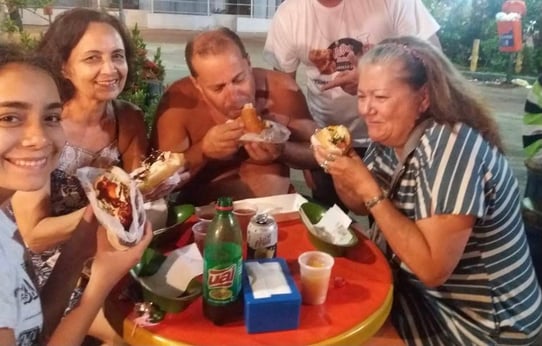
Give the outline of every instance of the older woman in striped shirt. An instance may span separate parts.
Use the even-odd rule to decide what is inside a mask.
[[[395,275],[395,298],[390,320],[401,337],[408,345],[523,345],[532,343],[542,328],[542,294],[533,269],[520,211],[520,195],[517,181],[503,154],[502,145],[496,125],[488,111],[474,96],[466,81],[441,52],[419,39],[404,37],[385,40],[363,56],[359,63],[358,110],[367,125],[371,144],[363,160],[353,152],[339,158],[320,147],[315,148],[315,158],[331,176],[342,200],[351,210],[371,214],[375,221],[374,234],[381,236],[383,249],[389,259]]]

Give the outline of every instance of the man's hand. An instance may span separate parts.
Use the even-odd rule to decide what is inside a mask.
[[[281,156],[284,149],[284,144],[275,144],[259,142],[250,142],[243,145],[248,154],[252,162],[259,164],[264,164],[272,162],[276,160]]]
[[[340,87],[347,93],[353,95],[357,95],[358,80],[359,76],[357,68],[358,61],[358,57],[354,54],[349,54],[348,59],[352,67],[351,70],[341,72],[337,74],[335,78],[331,81],[325,84],[321,89],[323,91],[329,90],[336,87]]]
[[[357,95],[358,79],[358,73],[355,67],[354,69],[338,73],[334,79],[322,86],[321,90],[324,91],[329,90],[336,87],[340,87],[347,93],[353,95]]]
[[[202,150],[205,156],[216,159],[224,159],[229,157],[239,150],[239,139],[244,133],[242,122],[238,119],[223,124],[217,125],[210,129],[204,137],[202,143]]]

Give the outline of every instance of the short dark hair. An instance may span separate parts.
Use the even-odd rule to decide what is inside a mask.
[[[124,45],[126,59],[128,66],[128,74],[125,89],[131,86],[134,72],[132,67],[134,67],[135,51],[131,37],[122,23],[116,17],[105,12],[84,8],[76,8],[65,11],[56,18],[44,35],[37,48],[37,52],[50,60],[54,68],[60,71],[69,58],[72,51],[79,42],[91,23],[102,23],[110,25],[119,33]],[[63,99],[68,100],[74,96],[75,92],[75,88],[69,80],[62,78],[61,92]]]
[[[25,65],[39,69],[48,74],[54,81],[61,95],[61,79],[59,71],[54,68],[48,60],[48,59],[40,55],[23,51],[20,47],[13,44],[0,42],[0,73],[9,64],[18,64]]]
[[[248,54],[245,47],[240,38],[235,32],[225,27],[221,27],[216,29],[204,32],[199,34],[194,37],[187,43],[185,51],[185,59],[190,72],[193,77],[197,77],[197,73],[193,66],[193,58],[197,55],[201,56],[216,55],[223,52],[233,44],[234,46],[238,48],[243,58],[248,58]]]

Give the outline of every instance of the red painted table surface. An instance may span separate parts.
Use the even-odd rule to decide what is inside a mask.
[[[201,296],[183,311],[175,314],[168,313],[163,321],[155,326],[143,328],[134,328],[133,320],[134,316],[132,303],[118,300],[116,295],[111,295],[106,304],[106,311],[114,311],[115,315],[121,314],[123,338],[132,345],[167,345],[182,344],[205,345],[270,345],[347,344],[360,343],[370,338],[384,322],[391,308],[393,287],[390,269],[386,260],[375,244],[359,234],[360,240],[355,248],[350,249],[345,257],[336,257],[331,276],[327,300],[324,304],[317,306],[302,305],[299,329],[255,334],[248,334],[242,322],[217,327],[203,317]],[[299,269],[297,258],[302,252],[314,249],[308,238],[306,228],[299,219],[279,223],[278,257],[285,258],[299,289]],[[182,245],[191,241],[190,227],[196,220],[192,218],[185,223],[177,245]],[[108,317],[115,326],[114,317]],[[117,325],[121,322],[117,316]]]

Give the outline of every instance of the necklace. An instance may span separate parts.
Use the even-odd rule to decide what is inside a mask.
[[[342,0],[338,6],[341,6],[340,11],[338,18],[338,25],[335,24],[335,29],[333,33],[331,29],[334,25],[330,25],[331,22],[328,19],[337,11],[336,8],[337,5],[333,7],[327,7],[321,4],[316,5],[324,8],[320,12],[324,11],[328,11],[331,13],[325,13],[325,18],[321,25],[316,8],[314,2],[317,2],[319,0],[309,0],[311,4],[312,13],[317,27],[319,32],[321,36],[331,43],[336,41],[341,37],[338,37],[341,29],[344,22],[344,16],[345,2],[346,0]],[[331,32],[331,38],[326,34]],[[333,23],[337,23],[337,21],[333,19]]]

